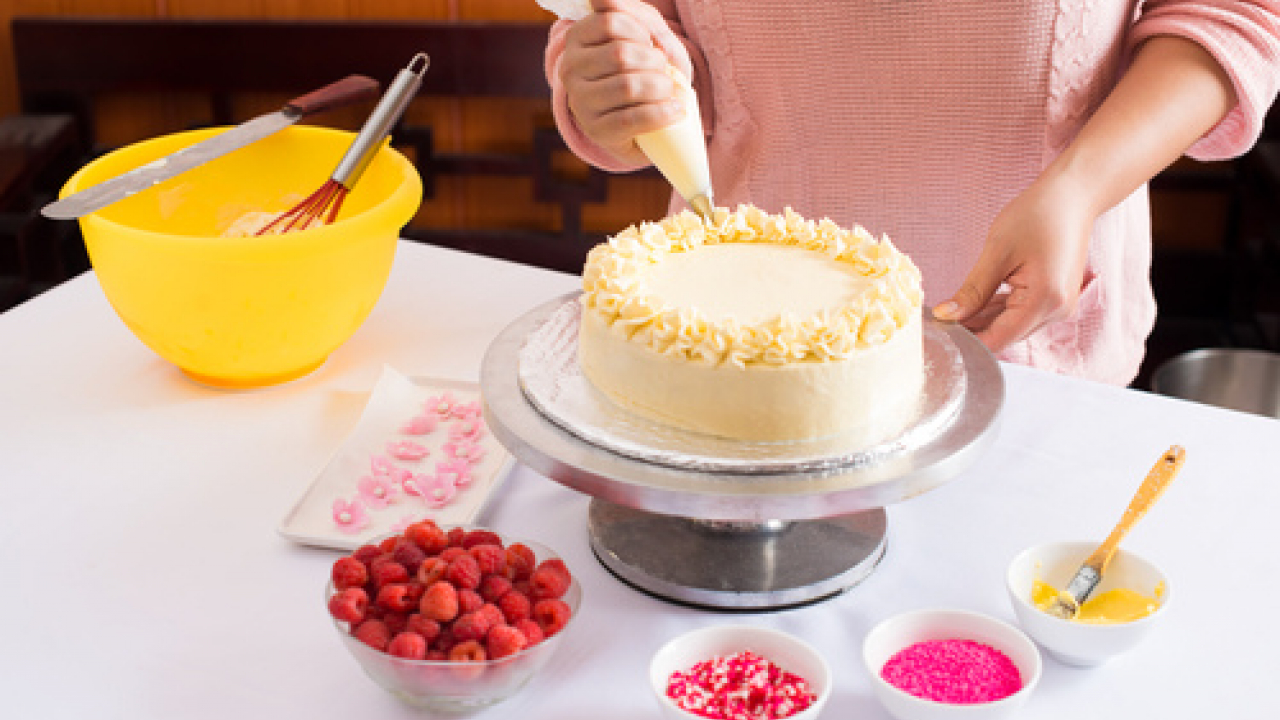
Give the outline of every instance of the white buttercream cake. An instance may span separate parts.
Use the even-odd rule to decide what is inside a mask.
[[[788,209],[778,216],[748,205],[734,210],[717,208],[710,223],[688,211],[651,223],[632,226],[590,251],[584,272],[578,359],[585,377],[608,398],[637,415],[687,430],[746,441],[771,442],[806,440],[847,433],[852,437],[886,438],[899,431],[914,411],[924,377],[920,272],[885,236],[877,240],[861,227],[846,229],[829,220],[811,221]]]

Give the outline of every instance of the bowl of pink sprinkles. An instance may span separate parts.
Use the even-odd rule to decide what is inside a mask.
[[[656,653],[650,665],[651,686],[666,717],[675,720],[706,718],[711,720],[811,720],[817,716],[832,691],[831,672],[825,661],[812,646],[789,634],[761,626],[722,625],[701,628],[675,638]]]
[[[919,610],[892,617],[873,628],[864,641],[863,652],[875,694],[889,713],[899,720],[942,720],[962,717],[968,720],[992,720],[1014,716],[1037,684],[1041,671],[1041,657],[1033,642],[1015,626],[984,615],[960,610]]]

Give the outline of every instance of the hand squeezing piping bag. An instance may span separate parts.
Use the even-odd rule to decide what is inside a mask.
[[[668,66],[668,72],[677,85],[677,91],[685,109],[684,117],[671,125],[636,137],[636,143],[681,196],[701,215],[709,221],[714,204],[713,193],[705,140],[697,97],[689,79],[674,66]],[[539,5],[564,19],[579,20],[592,12],[589,0],[537,0]]]

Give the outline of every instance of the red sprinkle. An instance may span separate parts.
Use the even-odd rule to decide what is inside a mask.
[[[905,648],[891,657],[882,669],[881,675],[890,684],[912,695],[930,700],[952,704],[973,704],[999,700],[1015,693],[1023,686],[1018,669],[1006,655],[993,647],[976,641],[953,639],[918,642]]]
[[[725,657],[720,656],[697,664],[687,672],[674,672],[668,681],[667,694],[679,707],[698,716],[715,720],[776,720],[794,715],[809,707],[816,699],[804,679],[749,651],[744,651]]]

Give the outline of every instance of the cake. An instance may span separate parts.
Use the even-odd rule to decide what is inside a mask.
[[[616,404],[637,415],[685,430],[754,443],[798,441],[846,434],[872,443],[901,431],[916,409],[924,376],[921,278],[917,267],[884,236],[877,240],[861,227],[846,229],[829,220],[811,221],[788,209],[778,216],[746,204],[732,211],[718,207],[709,222],[689,211],[628,228],[590,251],[584,270],[578,345],[580,369],[591,385]]]

